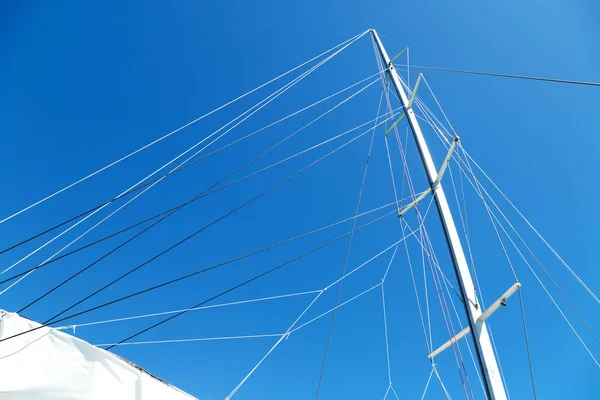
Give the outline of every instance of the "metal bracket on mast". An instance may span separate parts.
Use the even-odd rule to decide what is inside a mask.
[[[412,105],[416,96],[417,91],[420,83],[423,77],[423,73],[419,73],[418,78],[416,82],[410,98],[409,101],[408,107],[412,109]]]
[[[400,78],[391,61],[376,31],[372,29],[370,31],[375,42],[383,62],[387,67],[387,73],[402,104],[407,119],[414,138],[430,184],[447,243],[468,319],[469,327],[473,335],[475,350],[481,371],[487,398],[491,400],[506,400],[507,396],[492,345],[485,321],[479,322],[478,321],[483,312],[474,304],[478,304],[474,284],[455,223],[442,186],[438,180],[438,173],[427,145],[426,141],[402,84]]]
[[[407,115],[403,114],[389,127],[384,134],[384,136],[387,136],[396,126],[396,125]]]
[[[422,200],[430,193],[434,192],[437,187],[440,183],[444,173],[451,159],[453,153],[458,143],[459,139],[460,138],[456,137],[453,142],[443,163],[439,171],[435,182],[431,186],[431,187],[424,191],[416,197],[416,199],[405,207],[398,213],[398,217],[400,218]]]
[[[485,322],[496,310],[502,306],[506,306],[506,300],[512,296],[521,286],[521,284],[517,282],[510,288],[497,300],[484,312],[479,316],[476,322],[481,323]],[[465,328],[453,337],[430,354],[428,356],[429,359],[432,359],[448,348],[459,340],[467,335],[471,330],[469,326]]]

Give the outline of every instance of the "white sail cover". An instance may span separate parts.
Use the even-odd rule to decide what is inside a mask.
[[[189,400],[193,397],[157,378],[135,365],[111,353],[63,332],[51,328],[43,327],[33,332],[0,342],[0,399],[6,400],[61,399],[98,400],[128,399],[135,400]],[[0,340],[40,326],[40,324],[22,317],[15,313],[6,313],[0,309]]]

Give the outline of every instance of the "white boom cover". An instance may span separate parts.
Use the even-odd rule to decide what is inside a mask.
[[[142,400],[189,400],[193,397],[157,378],[135,365],[111,353],[70,335],[52,328],[43,327],[33,332],[0,342],[0,398],[4,400],[25,400],[40,399],[117,400],[121,399]],[[19,316],[15,313],[6,313],[0,309],[0,340],[40,326],[40,324]]]

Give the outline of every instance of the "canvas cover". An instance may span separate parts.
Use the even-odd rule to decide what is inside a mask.
[[[25,400],[42,399],[117,400],[121,399],[142,400],[189,400],[193,397],[157,378],[130,362],[64,332],[44,327],[33,332],[0,342],[0,400]],[[7,313],[0,310],[0,340],[40,326],[39,324],[13,313]]]

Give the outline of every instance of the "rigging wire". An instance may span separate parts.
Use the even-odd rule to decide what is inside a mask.
[[[525,333],[526,342],[528,343],[527,332],[526,328],[524,311],[523,306],[523,302],[520,291],[519,293],[519,297],[520,299],[522,318],[523,318],[523,322]],[[118,345],[137,344],[150,343],[152,342],[125,342],[121,341],[121,342],[110,345],[112,347]],[[442,385],[443,387],[443,383],[441,383],[441,379],[438,374],[434,367],[432,370],[431,374],[435,371],[436,374]],[[357,215],[355,215],[355,216],[353,219],[353,230],[356,222]],[[543,78],[536,78],[530,77],[526,77],[524,78],[539,80],[543,80]],[[153,328],[155,326],[151,326],[153,327],[148,328],[140,333],[136,334],[135,336],[137,336],[139,334],[143,333],[148,330]],[[453,71],[456,72],[462,72],[471,73],[475,73],[477,72],[469,71]],[[346,254],[346,261],[347,263],[348,253],[350,249],[350,245],[348,246],[348,250]],[[350,235],[350,242],[351,244],[352,238],[352,234],[354,231],[354,230],[349,233]],[[321,375],[319,382],[319,387],[320,385],[323,372],[323,370],[322,368]],[[283,336],[280,334],[276,334],[274,335],[263,335],[266,336]],[[533,372],[531,369],[531,373],[532,385],[533,383]],[[588,84],[588,82],[576,82],[579,84]],[[413,66],[413,68],[426,68],[428,67],[423,67]],[[500,74],[487,74],[489,75],[498,76],[502,74]],[[396,203],[391,203],[396,205],[398,204],[398,200],[396,198]],[[533,386],[534,394],[534,399],[535,397],[535,386]],[[431,246],[431,242],[427,242],[428,247],[429,246]],[[335,309],[329,311],[333,311],[334,315],[334,319],[335,317]],[[166,320],[159,323],[160,324],[161,324],[165,322],[170,319],[168,319]],[[429,376],[428,384],[429,386],[429,379],[430,381],[432,375]],[[531,368],[531,359],[529,355],[530,363],[530,370]],[[449,395],[449,393],[448,395],[444,386],[444,390],[446,393],[448,397]],[[512,269],[512,265],[509,259],[509,264],[511,265],[511,269]],[[529,354],[529,348],[527,344],[527,350]],[[490,218],[492,222],[493,225],[494,223],[490,215]],[[483,74],[485,75],[487,73],[476,73],[479,74]],[[494,214],[494,219],[495,217],[497,221],[498,220],[496,216]],[[324,369],[325,361],[325,360],[324,359],[323,367]],[[394,393],[395,395],[395,390],[392,388],[391,388]],[[383,285],[382,287],[382,297],[383,295]],[[333,329],[333,322],[332,320],[332,325],[331,329]],[[205,340],[201,338],[199,339],[195,339],[197,340]],[[510,77],[519,77],[517,76],[507,76]],[[447,286],[447,277],[445,282],[446,284]],[[331,332],[330,330],[330,334],[329,338],[332,337],[331,336]],[[571,82],[562,82],[565,83],[573,83]],[[391,160],[390,162],[390,170],[391,168]],[[488,210],[489,213],[489,210],[486,205],[486,209]],[[345,270],[346,264],[345,266],[344,264],[344,272]],[[338,293],[338,301],[339,299],[339,291]],[[384,308],[385,306],[385,300],[383,300],[384,302]],[[317,390],[317,398],[318,396],[318,388]],[[387,138],[386,140],[386,147],[387,145]],[[388,151],[388,158],[389,156],[389,149]],[[363,185],[364,183],[364,176],[363,178]],[[0,221],[0,223],[4,222],[4,220],[2,221]],[[508,235],[505,230],[504,233]],[[361,194],[362,192],[362,186],[361,188]],[[357,213],[358,211],[358,205],[357,207]],[[500,238],[499,237],[500,242],[502,242]],[[341,284],[340,286],[340,292],[341,290]],[[446,286],[446,290],[448,291],[448,289]],[[326,359],[327,355],[327,353],[325,356]],[[599,86],[600,86],[600,84],[596,84]],[[464,173],[465,172],[461,170],[461,172],[463,172]],[[474,175],[472,176],[476,179]],[[360,201],[360,196],[359,198],[359,203]],[[10,250],[9,248],[8,250],[4,250],[6,251]],[[516,278],[516,273],[515,275],[515,280]],[[441,279],[440,281],[440,286],[441,284]],[[186,310],[184,312],[188,311],[190,310]],[[328,338],[328,343],[329,345],[329,340]],[[388,359],[388,364],[389,362],[389,357]],[[556,80],[551,80],[554,81],[558,81]],[[439,266],[436,267],[439,269]],[[398,136],[397,132],[396,135],[397,136]],[[368,160],[367,158],[367,162],[368,164]],[[366,171],[365,169],[365,173],[366,175]],[[496,229],[497,235],[498,233]],[[0,254],[2,254],[3,250]],[[514,270],[513,268],[513,272],[514,274]],[[452,299],[450,299],[452,303]],[[337,302],[336,300],[336,304],[337,306]],[[391,382],[390,380],[390,384],[391,386]],[[388,391],[390,390],[388,387]],[[386,391],[386,395],[387,397],[387,393]],[[144,221],[147,222],[148,220]],[[432,247],[431,250],[433,251]],[[172,317],[175,318],[176,316]],[[503,230],[505,229],[503,228],[502,228]],[[420,233],[423,234],[423,232]],[[441,270],[438,271],[441,272]],[[194,339],[190,339],[193,340],[195,340]],[[436,101],[437,103],[437,98]],[[372,140],[371,143],[372,145]],[[460,168],[460,163],[459,166]],[[404,174],[403,177],[404,179]],[[392,178],[393,180],[393,175]],[[456,313],[456,308],[455,311]],[[188,339],[183,339],[186,340]]]
[[[531,354],[529,343],[529,338],[527,330],[526,320],[525,316],[523,300],[521,291],[519,291],[519,300],[522,323],[523,323],[523,329],[529,369],[532,388],[533,398],[536,400],[537,396]],[[490,215],[490,210],[486,203],[484,198],[480,191],[479,187],[480,185],[471,168],[468,164],[467,166],[470,172],[476,182],[476,190],[479,196],[484,203],[487,212],[491,222],[493,226],[506,258],[510,267],[514,277],[517,279],[514,269],[503,244],[496,227],[494,221]],[[561,294],[569,304],[573,310],[583,323],[590,332],[597,342],[598,340],[596,337],[579,314],[574,308],[570,302],[562,292],[558,286],[549,274],[541,264],[535,255],[528,246],[524,243],[522,238],[517,234],[517,235],[521,240],[537,262]],[[438,102],[438,105],[452,129],[454,131],[446,116]],[[431,122],[430,125],[437,131],[441,130],[433,124]],[[426,83],[433,96],[435,97],[428,83]],[[494,350],[497,354],[497,351],[494,343]],[[504,376],[502,369],[500,369],[503,376]],[[461,177],[461,186],[462,184],[462,174]],[[461,172],[465,173],[464,172],[461,168]],[[427,109],[430,113],[431,111]],[[424,112],[425,116],[427,114]],[[498,218],[494,216],[496,219]],[[505,234],[507,234],[505,230]],[[463,196],[464,198],[464,191]],[[462,214],[461,217],[462,220]],[[507,391],[508,394],[508,388]]]
[[[254,335],[226,336],[218,337],[211,337],[193,338],[179,339],[157,340],[147,341],[143,341],[120,343],[114,343],[96,344],[93,346],[100,347],[108,347],[134,345],[160,344],[175,343],[203,342],[204,341],[217,341],[228,340],[247,339],[262,338],[281,337],[285,334],[256,334]]]
[[[551,252],[561,263],[593,299],[600,305],[600,300],[575,272],[539,232],[533,225],[521,212],[511,200],[508,197],[485,172],[479,165],[461,145],[461,147],[465,157],[469,159],[492,185],[501,195],[515,211],[519,216],[540,239]],[[492,197],[488,193],[488,197]]]
[[[414,199],[416,195],[408,167],[407,162],[406,154],[399,135],[397,126],[393,126],[397,144],[404,168],[403,179],[403,189],[404,187],[404,183],[407,182],[409,190]],[[453,348],[460,377],[463,384],[463,388],[468,399],[469,390],[473,397],[473,393],[471,387],[458,345],[453,347]],[[423,240],[428,240],[426,229],[422,229],[420,233]],[[416,286],[414,282],[414,273],[411,274],[418,304],[418,291],[416,291]],[[388,108],[391,108],[391,102],[389,96],[389,91],[386,91]],[[418,218],[421,218],[420,211],[417,203],[415,209]],[[406,242],[405,245],[408,260],[410,261],[410,256]],[[381,61],[377,57],[380,70],[382,69]],[[467,382],[463,378],[463,374],[461,371],[461,365]],[[436,290],[438,290],[438,296],[441,296],[436,282]],[[431,270],[435,281],[436,274],[433,274],[433,269]],[[428,258],[431,267],[433,268],[431,264],[432,260]],[[425,340],[427,345],[427,339],[425,334]],[[447,328],[449,328],[448,324],[446,321]],[[428,314],[428,322],[430,318]],[[441,311],[444,311],[443,306]],[[441,294],[443,298],[443,292]],[[451,336],[453,335],[449,332]],[[429,244],[431,246],[430,241]]]
[[[474,180],[474,182],[470,180],[459,164],[459,167],[469,183],[474,186],[478,185],[482,191],[487,197],[509,226],[514,233],[536,262],[561,296],[569,306],[573,312],[595,340],[598,344],[600,341],[591,328],[582,316],[577,310],[557,283],[552,277],[547,269],[543,265],[539,259],[527,244],[502,211],[474,174],[471,169],[471,175]],[[492,210],[492,215],[503,231],[504,233],[528,266],[529,264],[521,253],[500,221]],[[466,165],[465,161],[460,158],[459,157],[457,162],[461,162]]]
[[[364,168],[355,211],[355,215],[358,215],[363,193],[365,183],[374,140],[382,102],[382,97],[380,97],[379,103],[375,120],[375,125],[372,130],[371,138]],[[315,400],[318,399],[324,374],[327,358],[336,318],[337,310],[334,310],[332,316],[331,323],[328,335],[323,359],[315,396]],[[344,276],[346,272],[350,252],[354,236],[352,233],[349,237],[341,276]],[[336,296],[335,307],[337,307],[339,303],[343,286],[343,281],[341,281]],[[353,229],[357,220],[356,217],[353,221]]]
[[[514,233],[533,258],[544,273],[569,306],[597,343],[600,343],[600,341],[584,319],[574,306],[560,287],[552,277],[549,272],[544,266],[539,259],[527,244],[522,237],[510,222],[496,203],[477,178],[469,162],[469,158],[475,163],[473,159],[468,154],[462,146],[461,150],[465,155],[463,160],[458,153],[457,155],[458,159],[457,163],[461,173],[460,175],[462,183],[462,176],[465,175],[465,177],[477,192],[480,197],[484,202],[483,195],[478,192],[482,190],[508,224]],[[474,182],[470,180],[466,173],[461,167],[460,163],[463,163],[468,170]],[[588,290],[587,286],[575,275],[575,276],[585,289]],[[447,148],[448,147],[448,143],[445,139],[438,135]],[[485,172],[479,166],[479,170],[486,176]],[[496,216],[494,214],[494,219],[498,220]],[[435,130],[435,126],[430,124]],[[504,196],[507,201],[511,201]],[[491,181],[489,177],[486,178]]]
[[[431,329],[429,308],[428,295],[426,281],[425,268],[424,275],[425,289],[427,317],[430,335],[430,340],[428,341],[426,328],[418,290],[417,287],[410,254],[407,242],[405,240],[404,244],[410,273],[417,306],[423,331],[427,353],[431,352],[432,339],[431,338]],[[375,56],[377,61],[381,76],[380,78],[385,92],[388,107],[390,107],[390,102],[389,98],[390,88],[388,83],[386,86],[385,72],[374,41],[372,39]],[[385,143],[392,186],[395,198],[398,199],[397,191],[389,147],[387,135],[384,135],[384,141]],[[402,197],[406,186],[407,166],[405,163],[405,154],[403,158],[401,150],[401,155],[404,165],[402,176]],[[406,128],[405,148],[408,141],[408,125]],[[419,233],[420,237],[423,238],[423,229]],[[400,226],[404,236],[405,232],[404,227]],[[400,144],[398,149],[402,149],[402,144]],[[407,49],[407,60],[408,58],[408,47]],[[414,192],[412,196],[414,201]],[[426,213],[426,215],[429,210],[429,206]],[[387,123],[386,125],[386,133],[387,131]],[[390,379],[390,387],[391,385],[391,377]],[[398,141],[398,136],[395,137]],[[398,211],[400,211],[400,205]],[[423,257],[423,251],[421,253]]]
[[[578,80],[562,79],[521,75],[498,73],[487,72],[468,70],[426,66],[411,65],[410,67],[416,69],[439,71],[458,73],[465,74],[496,77],[505,78],[527,80],[548,82],[587,86],[596,87],[600,87],[600,82],[582,81]],[[398,66],[402,67],[407,65],[402,64],[398,64]]]
[[[388,267],[382,279],[381,290],[382,304],[382,308],[384,327],[384,333],[386,354],[387,368],[388,381],[390,386],[392,385],[391,370],[389,347],[388,329],[387,322],[387,315],[386,308],[385,291],[384,286],[386,277],[393,262],[397,251],[398,247],[396,246],[392,255],[389,262]]]
[[[125,231],[149,221],[150,220],[169,212],[176,208],[169,209],[147,219],[125,228],[102,238],[97,241],[90,243],[62,256],[65,257],[79,251],[115,236]],[[375,208],[360,214],[359,217],[387,208],[391,206],[395,206],[398,204],[395,202],[391,202],[384,205]],[[0,281],[0,284],[6,283],[19,277],[30,271],[28,270],[18,274]],[[342,220],[337,222],[326,227],[327,228],[338,225],[345,222],[349,221],[353,218],[351,217]],[[42,264],[33,268],[42,268],[54,262],[59,260],[61,258],[57,258],[50,261],[48,263]],[[318,230],[324,229],[323,227]]]
[[[454,336],[454,326],[443,290],[442,281],[439,276],[444,277],[444,284],[447,289],[448,283],[455,292],[460,300],[464,303],[465,301],[456,291],[450,283],[441,269],[433,248],[433,245],[425,228],[422,232],[422,241],[419,242],[422,247],[422,251],[426,254],[432,274],[434,284],[446,322],[446,325],[450,335]],[[473,392],[460,347],[457,343],[453,348],[461,380],[464,373],[463,387],[467,396],[475,397]],[[414,186],[407,168],[405,165],[407,179],[411,193],[414,193]],[[470,348],[467,342],[467,345],[471,359],[477,371],[477,365]],[[410,95],[413,91],[400,79],[401,83]],[[396,137],[399,144],[399,136],[396,130]],[[453,306],[454,304],[451,297],[450,299]],[[425,241],[426,246],[422,246]],[[480,378],[479,373],[476,375]],[[487,391],[483,388],[484,393]],[[406,159],[406,154],[403,158]]]
[[[162,255],[180,245],[211,225],[225,218],[241,208],[266,194],[277,187],[281,185],[312,166],[338,151],[358,138],[354,138],[323,156],[284,179],[227,213],[178,242],[145,262],[130,270],[102,288],[52,317],[44,322],[40,327],[53,323],[57,323],[73,317],[105,306],[134,296],[135,295],[151,291],[170,283],[184,279],[185,277],[173,280],[168,283],[157,285],[154,287],[141,291],[136,294],[123,297],[114,301],[68,316],[58,320],[55,319],[77,305],[95,295],[121,279],[141,268]],[[188,277],[216,268],[222,265],[217,265],[199,272],[188,274]],[[11,337],[19,336],[29,331],[27,331]],[[381,217],[370,223],[376,222],[384,217]],[[230,261],[221,264],[228,264]],[[347,235],[343,235],[339,238],[346,236]],[[389,213],[385,216],[393,214]],[[7,338],[0,341],[6,340]]]
[[[247,162],[187,202],[167,214],[123,243],[114,248],[86,267],[80,270],[46,292],[20,310],[20,312],[37,302],[87,270],[100,261],[132,241],[177,212],[192,202],[230,186],[273,167],[292,158],[314,149],[332,140],[340,137],[354,130],[352,129],[302,151],[259,170],[247,175],[242,178],[213,190],[218,185],[270,152],[274,149],[323,117],[366,89],[375,82],[372,82],[339,103],[291,134],[286,137],[262,153]],[[9,290],[14,284],[13,284],[3,291]],[[363,135],[359,135],[353,139],[357,139]],[[28,273],[23,277],[26,277]]]
[[[316,60],[340,47],[353,43],[364,35],[369,31],[365,31],[347,40],[304,62],[291,69],[243,94],[232,100],[220,106],[188,123],[149,143],[121,158],[105,166],[65,187],[22,209],[0,220],[1,224],[32,208],[69,189],[105,170],[138,153],[197,122],[226,107],[232,104],[258,90],[274,82],[296,70]]]
[[[192,307],[193,308],[201,306],[215,299],[246,285],[291,263],[301,258],[313,253],[322,248],[337,241],[343,237],[353,234],[356,231],[364,226],[356,228],[345,234],[326,243],[316,247],[305,253],[266,271],[251,278],[220,293]],[[186,313],[186,311],[182,311],[182,312],[165,319],[135,333],[118,342],[123,343],[171,320]],[[388,248],[388,249],[393,247],[396,243]],[[107,350],[111,348],[112,347],[108,347]],[[402,238],[398,243],[403,240]]]
[[[268,166],[253,172],[223,186],[210,190],[214,185],[189,200],[174,207],[165,210],[159,213],[145,219],[137,222],[122,229],[78,248],[53,259],[40,264],[37,266],[16,274],[6,279],[0,280],[0,284],[6,283],[26,274],[33,270],[41,268],[58,261],[61,259],[76,253],[120,234],[159,217],[169,213],[191,203],[215,193],[265,171],[291,159],[314,149],[354,131],[374,121],[375,120],[371,120],[356,127],[341,133],[335,136],[283,159],[273,163]],[[360,137],[368,133],[370,129],[356,136]],[[238,170],[228,176],[228,177],[240,171],[241,169]],[[217,183],[223,182],[227,177]],[[388,203],[391,205],[395,203]]]
[[[600,365],[593,354],[569,320],[560,307],[522,253],[516,244],[512,239],[496,215],[492,211],[492,215],[528,268],[532,273],[540,285],[577,338],[596,365],[600,367]],[[518,237],[520,236],[502,211],[482,185],[479,183],[481,189]],[[468,167],[464,160],[458,155],[456,159],[460,169],[469,183],[474,187],[477,185],[472,182],[467,174],[463,169],[460,163],[464,163],[467,169]],[[472,159],[461,146],[462,151],[469,159],[475,163]],[[582,319],[578,312],[572,308],[575,314],[581,319]],[[471,174],[475,181],[479,182],[472,171]],[[583,321],[584,327],[585,325],[589,332],[589,326]],[[480,171],[486,176],[485,172],[479,167]],[[443,139],[442,143],[447,146],[447,144]],[[596,336],[591,332],[590,332],[594,338]],[[567,304],[571,304],[568,300]],[[489,177],[486,178],[491,181]]]
[[[459,374],[463,383],[463,388],[467,397],[467,399],[469,391],[473,397],[472,389],[468,377],[460,349],[458,346],[453,346]],[[402,143],[400,139],[397,126],[393,126],[397,143],[400,153],[404,168],[404,175],[406,175],[406,179],[411,194],[415,197],[416,196],[408,168],[407,164],[405,151],[402,146]],[[424,239],[428,240],[426,229],[422,229],[421,233]],[[386,98],[388,103],[388,108],[391,108],[391,104],[389,94]],[[417,204],[415,210],[419,219],[420,217],[420,212]],[[461,365],[464,372],[464,375],[466,379],[466,384],[463,378],[463,374],[461,371]],[[436,289],[438,292],[438,296],[440,296],[440,292],[438,289],[438,285],[436,283]],[[379,60],[380,69],[382,68],[381,63]],[[433,274],[435,283],[435,278],[436,274]],[[431,259],[429,259],[431,267]],[[441,296],[444,297],[442,291]],[[447,321],[447,329],[449,327]],[[444,311],[443,306],[441,311]],[[450,336],[453,335],[449,332]],[[407,254],[409,258],[411,256]]]
[[[302,317],[308,310],[318,299],[323,293],[338,283],[342,284],[345,278],[349,276],[365,266],[391,249],[398,246],[398,244],[407,238],[402,238],[389,246],[355,268],[321,290],[309,305],[286,331],[284,335],[286,339],[292,334],[312,323],[344,306],[383,285],[383,282],[380,282],[366,290],[339,304],[327,311],[298,326],[295,325],[300,321]],[[281,338],[265,355],[256,365],[242,380],[226,398],[226,399],[230,399],[249,378],[260,365],[273,351],[281,342],[283,338]]]
[[[248,304],[293,297],[304,296],[312,294],[318,294],[321,290],[313,290],[311,291],[306,291],[266,297],[243,300],[225,303],[221,303],[202,307],[183,309],[150,313],[130,316],[90,322],[66,325],[61,327],[55,327],[56,330],[63,330],[114,323],[166,315],[175,314],[182,311],[195,311]]]
[[[252,203],[311,167],[355,141],[359,138],[359,135],[331,151],[280,181],[224,214],[184,238],[137,266],[116,278],[96,291],[75,303],[52,318],[53,319],[61,315],[65,312],[103,291],[109,287],[140,269],[194,237],[200,233]]]
[[[470,245],[469,237],[466,222],[466,204],[464,194],[464,189],[462,186],[462,174],[458,173],[461,178],[461,184],[463,199],[464,210],[461,208],[451,168],[449,168],[451,182],[459,210],[460,219],[466,236],[469,253],[473,270],[472,270],[478,290],[482,296],[478,280]],[[421,101],[417,100],[418,107],[426,118],[426,122],[432,127],[440,140],[444,142],[445,140],[441,126],[443,126],[430,109]],[[482,196],[478,187],[475,187],[476,192],[483,201],[488,213],[488,216],[512,273],[515,280],[518,281],[515,271],[496,226],[492,218],[489,214],[489,208]],[[488,326],[491,341],[497,360],[504,387],[510,400],[510,396],[502,366],[491,331],[491,327]],[[451,125],[436,98],[437,104],[452,129]],[[428,83],[426,84],[434,99],[435,95]],[[529,367],[532,375],[533,371],[531,360],[529,357]],[[468,351],[471,352],[470,347],[467,342]],[[440,126],[436,125],[433,119],[437,121]],[[485,307],[482,299],[481,303],[482,307]],[[478,377],[483,386],[478,372]],[[532,391],[535,393],[535,386]],[[465,214],[463,219],[463,210]],[[531,377],[533,384],[533,375]],[[522,314],[523,318],[524,323],[524,314]],[[529,348],[527,348],[528,353],[529,355]]]
[[[369,80],[379,74],[376,73],[342,89],[309,105],[265,126],[254,131],[223,146],[204,155],[198,157],[166,173],[126,191],[121,194],[67,219],[53,226],[23,240],[0,251],[0,255],[5,253],[48,233],[96,210],[103,206],[111,203],[140,190],[162,179],[174,174],[230,147],[282,122],[340,94],[352,88]]]
[[[326,229],[341,222],[339,222],[318,229],[251,252],[213,265],[193,272],[132,293],[87,309],[56,320],[49,319],[38,327],[1,339],[0,343],[7,340],[35,331],[44,327],[56,324],[73,318],[123,301],[156,290],[174,283],[179,282],[241,260],[305,237]],[[278,266],[279,267],[308,255],[349,235],[349,231],[322,245],[319,245],[308,252],[301,255]],[[382,220],[394,214],[394,210],[358,227],[355,232]],[[199,305],[191,308],[202,306]]]
[[[520,307],[521,316],[523,324],[523,330],[525,343],[527,354],[531,382],[532,388],[533,399],[537,400],[537,394],[534,376],[532,358],[529,341],[529,337],[527,329],[522,292],[521,290],[518,290],[518,294]]]
[[[354,42],[351,42],[346,45],[311,68],[261,101],[227,123],[168,162],[156,170],[128,189],[129,190],[141,183],[169,165],[227,127],[246,114],[249,114],[237,122],[191,156],[175,167],[179,167],[190,160],[227,134],[287,91],[292,87],[344,50]],[[100,221],[48,258],[46,261],[50,260],[118,212],[130,203],[142,195],[160,181],[156,181],[123,205]],[[103,206],[85,217],[24,257],[3,271],[3,273],[13,268],[69,231],[92,216],[106,206]],[[0,292],[0,295],[7,291],[34,272],[35,270],[22,277],[7,288]]]

